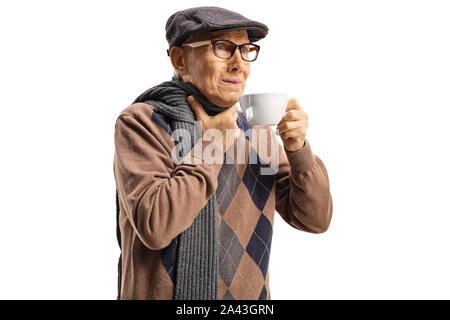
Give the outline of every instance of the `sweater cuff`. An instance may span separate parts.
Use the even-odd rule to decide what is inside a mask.
[[[315,158],[314,158],[309,141],[305,138],[305,143],[303,147],[296,151],[290,151],[286,150],[284,146],[283,147],[290,165],[291,172],[303,173],[309,170],[313,167]]]

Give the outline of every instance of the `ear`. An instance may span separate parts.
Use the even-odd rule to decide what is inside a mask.
[[[175,46],[171,48],[170,55],[170,59],[173,67],[178,74],[182,76],[188,73],[187,66],[187,51],[183,50],[183,48],[176,46]]]

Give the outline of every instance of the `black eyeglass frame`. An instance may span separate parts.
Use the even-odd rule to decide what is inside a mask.
[[[257,58],[260,50],[260,46],[254,43],[250,42],[239,45],[238,45],[233,42],[229,40],[221,39],[217,39],[215,40],[207,40],[195,42],[194,43],[182,44],[183,47],[187,46],[195,48],[200,46],[209,45],[211,42],[213,46],[213,51],[216,56],[217,57],[223,59],[231,59],[234,55],[237,47],[238,48],[241,56],[241,57],[244,61],[251,62],[255,61]],[[216,54],[216,43],[220,41],[222,42],[224,41],[229,43],[233,45],[235,47],[234,48],[230,56],[231,57],[226,58],[220,57]],[[252,60],[248,60],[243,57],[243,54],[240,48],[246,45],[251,45],[255,47],[256,49],[256,55],[254,59]],[[169,50],[167,50],[168,56],[170,56]]]

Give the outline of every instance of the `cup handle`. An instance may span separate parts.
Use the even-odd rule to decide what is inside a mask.
[[[248,107],[245,111],[246,113],[246,117],[247,121],[251,121],[253,118],[253,109],[252,107]]]

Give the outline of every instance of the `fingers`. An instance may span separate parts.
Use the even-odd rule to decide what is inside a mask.
[[[231,110],[231,112],[236,112],[237,110],[237,104],[234,104],[233,106],[228,109],[229,110]]]
[[[281,138],[283,139],[290,138],[294,138],[300,136],[306,136],[306,128],[302,127],[298,128],[285,131],[282,133],[280,133]]]
[[[308,119],[308,115],[304,112],[297,99],[296,98],[293,98],[289,99],[286,107],[285,114],[279,123],[280,124],[285,121],[290,120],[295,120]]]
[[[292,109],[288,111],[287,111],[282,118],[278,124],[278,126],[288,121],[307,120],[308,120],[308,115],[302,110]]]
[[[308,122],[306,119],[302,119],[304,120],[290,121],[282,123],[277,126],[278,134],[281,134],[287,131],[289,131],[295,129],[304,127],[308,127]]]
[[[235,122],[237,122],[236,121],[238,117],[237,104],[234,105],[226,110],[216,115],[216,117],[228,117],[229,120]]]
[[[196,119],[201,120],[205,119],[210,116],[206,113],[206,112],[203,107],[197,100],[194,96],[190,95],[192,96],[188,96],[187,100],[189,104],[193,110],[196,116]]]
[[[302,110],[302,109],[297,99],[296,98],[292,98],[290,99],[289,99],[287,104],[286,111],[293,110]]]
[[[237,116],[237,104],[235,104],[224,112],[229,113],[233,115],[233,116]]]
[[[235,121],[236,121],[238,117],[238,114],[237,105],[234,105],[233,107],[233,111],[232,113],[234,122]]]

